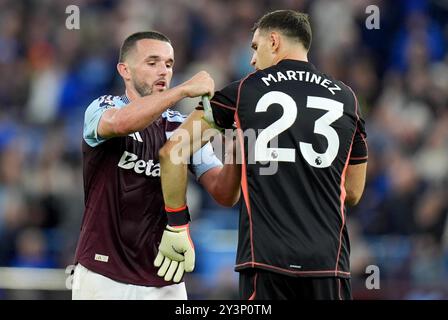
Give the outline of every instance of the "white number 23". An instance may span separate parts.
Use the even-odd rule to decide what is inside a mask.
[[[273,139],[293,125],[297,117],[298,110],[296,102],[287,94],[277,91],[272,91],[263,95],[258,102],[255,111],[258,112],[266,112],[269,107],[274,104],[279,104],[283,109],[283,113],[282,117],[263,130],[259,135],[255,143],[255,161],[272,161],[295,162],[295,149],[291,148],[269,148],[268,143]],[[343,116],[343,103],[327,98],[312,96],[308,96],[306,107],[311,108],[329,111],[314,122],[314,133],[322,135],[327,139],[328,145],[327,149],[324,153],[319,153],[314,150],[312,144],[303,142],[299,143],[301,153],[305,160],[312,166],[318,168],[322,168],[329,167],[336,157],[339,149],[339,139],[337,131],[330,125]]]

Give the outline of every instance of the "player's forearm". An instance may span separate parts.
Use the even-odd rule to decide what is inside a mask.
[[[202,139],[203,132],[210,128],[208,124],[202,120],[203,112],[195,109],[178,129],[173,134],[163,147],[159,150],[159,158],[161,169],[162,190],[164,195],[165,205],[171,208],[178,208],[184,206],[186,202],[187,174],[187,161],[190,157],[193,154],[206,143],[208,142],[208,139]],[[195,132],[194,127],[195,123],[200,125],[200,132]],[[210,174],[206,172],[201,179]],[[212,185],[208,183],[205,185]]]
[[[116,112],[112,118],[114,135],[120,136],[125,135],[142,130],[158,119],[165,110],[187,96],[182,86],[178,86],[161,93],[154,94],[136,99],[132,101],[127,105]]]
[[[366,177],[367,167],[367,163],[360,163],[362,164],[349,165],[346,170],[345,181],[344,187],[345,185],[346,194],[345,203],[350,206],[354,206],[357,205],[361,198],[364,190]]]
[[[214,181],[214,185],[212,193],[213,198],[220,204],[224,206],[230,207],[234,205],[238,202],[240,195],[241,169],[241,165],[229,163],[224,165],[217,176]]]
[[[167,149],[161,149],[159,153],[159,157],[161,172],[161,181],[164,200],[165,206],[173,209],[182,207],[186,205],[187,174],[187,165],[183,163],[176,164],[171,161],[169,152],[167,152]]]

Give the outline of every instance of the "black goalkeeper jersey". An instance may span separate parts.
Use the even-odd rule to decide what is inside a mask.
[[[347,85],[319,72],[311,63],[294,60],[284,60],[274,66],[255,72],[215,93],[211,103],[214,118],[217,125],[223,128],[231,128],[235,125],[241,129],[239,140],[243,147],[242,184],[243,199],[240,210],[239,238],[236,267],[237,271],[249,268],[258,268],[293,276],[350,277],[350,266],[349,262],[350,246],[346,223],[344,182],[348,164],[359,164],[367,161],[367,149],[365,127],[355,94]]]

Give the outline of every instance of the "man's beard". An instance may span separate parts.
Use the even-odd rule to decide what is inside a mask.
[[[152,87],[151,87],[147,84],[143,82],[140,82],[136,80],[133,80],[133,83],[134,87],[141,97],[147,96],[152,94],[153,92]]]

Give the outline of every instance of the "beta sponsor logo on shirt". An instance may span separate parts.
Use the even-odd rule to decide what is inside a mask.
[[[124,152],[118,163],[118,167],[129,170],[134,170],[138,174],[144,174],[149,177],[160,177],[160,163],[155,163],[152,159],[147,161],[139,159],[137,155],[134,154],[127,151]]]

